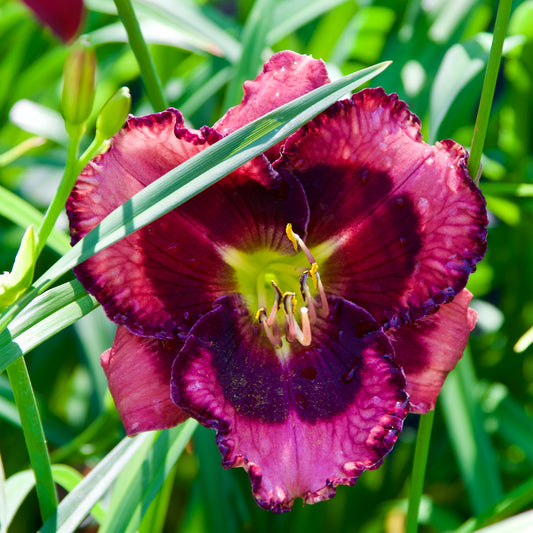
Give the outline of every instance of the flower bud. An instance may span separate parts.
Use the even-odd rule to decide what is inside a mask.
[[[95,89],[95,81],[96,59],[94,50],[86,39],[81,38],[73,44],[65,62],[62,97],[61,101],[63,117],[67,125],[80,125],[84,123],[90,115],[92,109]]]
[[[27,229],[23,237],[13,265],[12,272],[5,272],[0,275],[0,310],[6,308],[17,300],[30,286],[33,280],[33,276],[36,258],[36,237],[32,224]]]
[[[96,127],[96,136],[105,139],[110,138],[122,128],[130,110],[131,104],[131,96],[128,87],[122,87],[106,102],[97,118]]]

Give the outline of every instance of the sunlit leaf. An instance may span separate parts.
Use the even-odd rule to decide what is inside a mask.
[[[141,457],[124,472],[117,484],[113,493],[106,519],[101,528],[99,533],[128,532],[135,532],[144,514],[178,459],[197,426],[197,422],[190,418],[188,421],[175,428],[161,432],[145,451],[145,455]]]
[[[148,433],[132,438],[125,438],[103,459],[97,465],[62,501],[58,506],[56,514],[46,521],[38,533],[69,533],[74,532],[122,471],[134,457],[145,441],[152,436]]]
[[[12,362],[58,332],[75,322],[98,306],[97,302],[92,296],[88,295],[77,281],[73,281],[49,290],[33,300],[30,305],[19,314],[0,335],[0,371],[4,370]]]

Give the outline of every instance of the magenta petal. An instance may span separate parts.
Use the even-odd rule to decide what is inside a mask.
[[[411,412],[426,413],[434,408],[437,397],[446,377],[462,356],[470,333],[476,324],[477,313],[468,306],[473,295],[465,288],[449,303],[441,306],[439,311],[431,316],[425,317],[413,324],[409,324],[396,329],[386,331],[393,345],[395,354],[394,360],[405,372]]]
[[[200,315],[210,310],[214,299],[235,290],[234,272],[225,262],[223,252],[230,247],[249,252],[261,246],[290,253],[291,245],[285,235],[285,226],[290,221],[303,232],[308,218],[308,209],[303,190],[295,178],[282,179],[273,171],[265,158],[258,157],[170,213],[99,253],[75,268],[76,275],[87,291],[96,297],[112,320],[127,327],[132,333],[163,338],[173,338],[187,332]],[[207,128],[200,133],[184,129],[181,115],[173,109],[158,114],[140,118],[130,117],[125,128],[114,137],[110,150],[87,166],[77,182],[67,204],[73,242],[77,242],[108,214],[149,183],[220,138],[216,132]]]
[[[336,104],[292,135],[285,144],[283,157],[275,165],[278,170],[291,172],[300,180],[307,194],[311,212],[306,243],[312,247],[329,240],[333,253],[321,267],[322,278],[328,291],[361,305],[386,326],[397,326],[417,319],[451,298],[465,286],[468,276],[485,253],[487,216],[483,197],[466,172],[466,151],[450,140],[431,146],[421,141],[419,121],[395,95],[388,96],[380,89],[368,89]]]
[[[83,12],[83,0],[22,0],[26,5],[33,10],[40,20],[51,28],[55,34],[65,42],[68,42],[74,38],[81,23]]]
[[[283,51],[274,54],[264,66],[262,71],[254,81],[248,81],[244,83],[244,95],[240,104],[230,109],[226,113],[214,126],[216,130],[226,135],[277,108],[329,82],[327,71],[323,61],[314,59],[310,56],[297,54],[291,51]],[[266,155],[272,160],[277,158],[279,154],[279,144],[268,151]]]
[[[405,383],[403,374],[390,359],[392,348],[379,326],[369,314],[349,302],[339,299],[330,300],[331,312],[327,319],[319,319],[313,328],[314,341],[310,347],[293,344],[282,362],[236,296],[222,299],[214,310],[200,319],[192,330],[172,369],[172,398],[179,406],[205,426],[217,429],[217,439],[225,467],[243,466],[249,474],[255,498],[261,507],[279,512],[289,511],[295,498],[299,497],[309,504],[333,497],[338,484],[352,485],[363,470],[377,467],[394,444],[406,413],[407,397],[403,390]],[[366,336],[356,337],[357,331]]]
[[[141,338],[128,332],[125,327],[119,327],[112,348],[104,352],[101,357],[101,363],[106,375],[110,391],[127,433],[131,435],[139,432],[173,427],[187,419],[187,415],[172,402],[170,396],[170,388],[171,366],[182,345],[180,342]]]

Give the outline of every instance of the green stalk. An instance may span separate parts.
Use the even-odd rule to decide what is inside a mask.
[[[486,135],[499,67],[500,65],[504,41],[510,16],[512,0],[501,0],[498,6],[492,43],[484,79],[476,121],[475,125],[468,166],[468,172],[473,178],[477,185],[479,183],[480,175],[479,168]]]
[[[130,0],[114,0],[116,6],[120,17],[127,33],[130,45],[137,59],[150,102],[155,111],[162,111],[168,107],[163,91],[161,83],[158,76],[151,56],[143,36],[137,19]]]
[[[479,183],[480,174],[478,170],[480,166],[481,157],[485,141],[498,72],[512,4],[512,0],[500,0],[498,7],[492,44],[486,69],[474,131],[468,167],[469,174],[474,177],[476,183]],[[426,415],[421,416],[417,437],[411,482],[406,523],[406,533],[416,533],[418,529],[418,515],[420,502],[422,494],[434,414],[434,410]]]
[[[37,496],[41,515],[43,523],[56,512],[58,504],[57,496],[53,479],[49,455],[38,409],[35,397],[24,358],[20,357],[7,368],[7,372],[19,414],[31,465],[35,475]]]
[[[420,420],[418,429],[414,455],[411,483],[408,501],[408,507],[405,532],[409,533],[416,533],[418,529],[418,519],[419,509],[423,488],[428,456],[430,442],[435,410],[433,410],[428,413],[420,416]]]
[[[83,132],[83,125],[73,126],[69,126],[69,142],[65,170],[59,186],[52,201],[45,214],[37,233],[37,246],[36,257],[38,257],[44,247],[60,213],[64,206],[76,179],[78,175],[78,162],[77,158],[81,139]]]

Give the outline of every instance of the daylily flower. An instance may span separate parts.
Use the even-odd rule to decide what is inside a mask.
[[[83,13],[83,0],[22,0],[37,16],[43,23],[50,27],[57,36],[66,43],[70,42],[76,35],[81,24]]]
[[[225,467],[244,466],[259,506],[279,512],[288,510],[297,496],[311,504],[334,496],[338,484],[352,485],[364,470],[378,467],[395,442],[409,409],[420,414],[432,409],[444,378],[460,358],[476,318],[464,284],[485,252],[487,220],[484,199],[466,172],[466,150],[450,140],[430,146],[422,142],[419,122],[403,102],[379,89],[366,89],[328,109],[267,154],[272,162],[259,156],[170,213],[87,260],[75,269],[77,277],[119,326],[113,346],[101,356],[109,386],[128,434],[174,426],[190,416],[214,430]],[[213,127],[196,131],[185,127],[180,113],[173,109],[145,117],[130,117],[107,152],[86,166],[67,204],[73,243],[88,233],[103,217],[149,183],[243,124],[328,81],[324,63],[290,52],[280,52],[272,57],[256,80],[246,84],[244,100]]]

